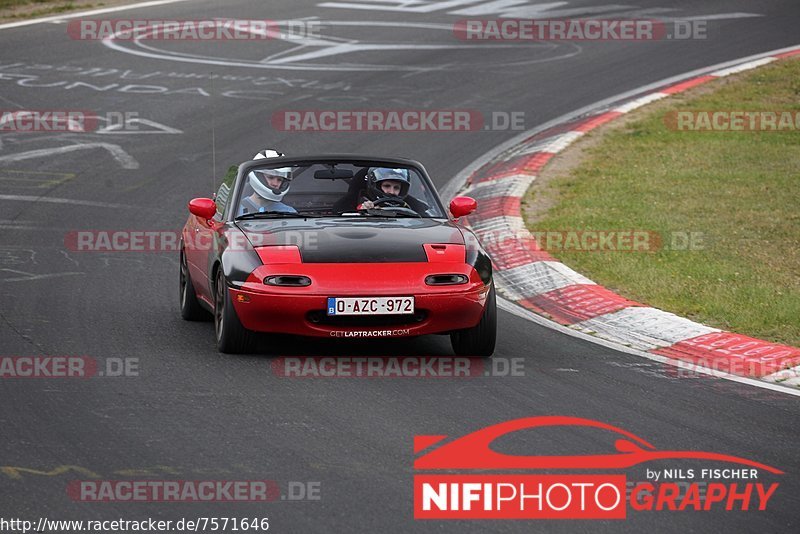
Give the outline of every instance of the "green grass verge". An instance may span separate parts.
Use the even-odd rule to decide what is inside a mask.
[[[704,232],[705,249],[692,251],[664,250],[646,253],[560,251],[553,254],[572,268],[629,298],[723,329],[800,347],[800,132],[684,132],[668,129],[664,120],[665,113],[681,110],[730,110],[763,111],[800,110],[800,60],[783,60],[731,80],[719,81],[694,96],[677,96],[656,108],[643,110],[624,126],[609,129],[567,176],[555,176],[542,192],[534,186],[527,195],[554,195],[555,204],[539,221],[527,221],[530,230],[600,229],[644,229],[660,233],[668,244],[671,232]]]
[[[34,4],[40,4],[49,2],[52,0],[0,0],[0,9],[4,9],[9,8],[29,5]]]
[[[67,12],[81,8],[87,9],[95,6],[91,4],[78,5],[68,0],[0,0],[0,18],[5,19],[26,19]],[[15,9],[26,8],[16,12]]]

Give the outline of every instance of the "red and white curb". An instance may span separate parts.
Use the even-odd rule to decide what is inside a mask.
[[[495,279],[498,290],[505,299],[569,328],[651,355],[656,359],[675,362],[681,367],[694,369],[705,374],[735,378],[752,383],[756,379],[788,386],[800,387],[800,348],[777,344],[709,327],[658,309],[648,307],[620,296],[577,273],[539,248],[533,235],[526,229],[520,210],[521,199],[545,164],[558,153],[591,130],[640,107],[715,79],[752,69],[786,57],[800,55],[800,45],[699,75],[693,75],[613,107],[605,106],[501,146],[474,165],[460,193],[478,199],[478,210],[462,220],[475,232],[495,264]]]

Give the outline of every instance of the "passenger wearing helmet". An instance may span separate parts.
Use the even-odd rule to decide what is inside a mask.
[[[248,183],[253,192],[248,196],[242,198],[239,215],[256,212],[269,212],[298,213],[294,208],[283,203],[283,198],[288,191],[292,181],[292,169],[287,167],[272,169],[258,169],[251,171],[248,175]],[[284,155],[274,150],[265,150],[255,155],[254,160],[277,157]]]
[[[369,169],[362,181],[356,179],[351,185],[351,189],[346,196],[337,203],[333,210],[340,212],[351,210],[362,210],[386,207],[403,207],[412,209],[422,216],[428,208],[426,204],[416,199],[408,194],[411,185],[409,169],[374,167]],[[359,182],[367,186],[363,189],[359,188]]]

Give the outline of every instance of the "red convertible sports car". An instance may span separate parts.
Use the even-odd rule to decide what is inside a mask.
[[[342,155],[289,158],[269,149],[258,154],[254,160],[230,168],[214,199],[196,198],[189,203],[190,216],[182,231],[180,258],[180,306],[183,319],[200,320],[213,313],[218,350],[231,354],[251,350],[255,332],[338,338],[390,338],[437,334],[450,334],[453,350],[459,355],[490,357],[494,351],[496,334],[496,307],[491,261],[473,233],[456,220],[474,211],[476,200],[458,196],[451,201],[449,218],[423,166],[412,160]]]

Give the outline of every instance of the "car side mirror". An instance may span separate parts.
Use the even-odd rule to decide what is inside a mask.
[[[211,219],[215,216],[217,208],[215,202],[209,198],[195,198],[190,201],[188,205],[189,206],[189,210],[193,215],[206,220]]]
[[[477,201],[471,197],[459,196],[452,199],[449,206],[451,214],[456,218],[468,215],[477,209]]]

